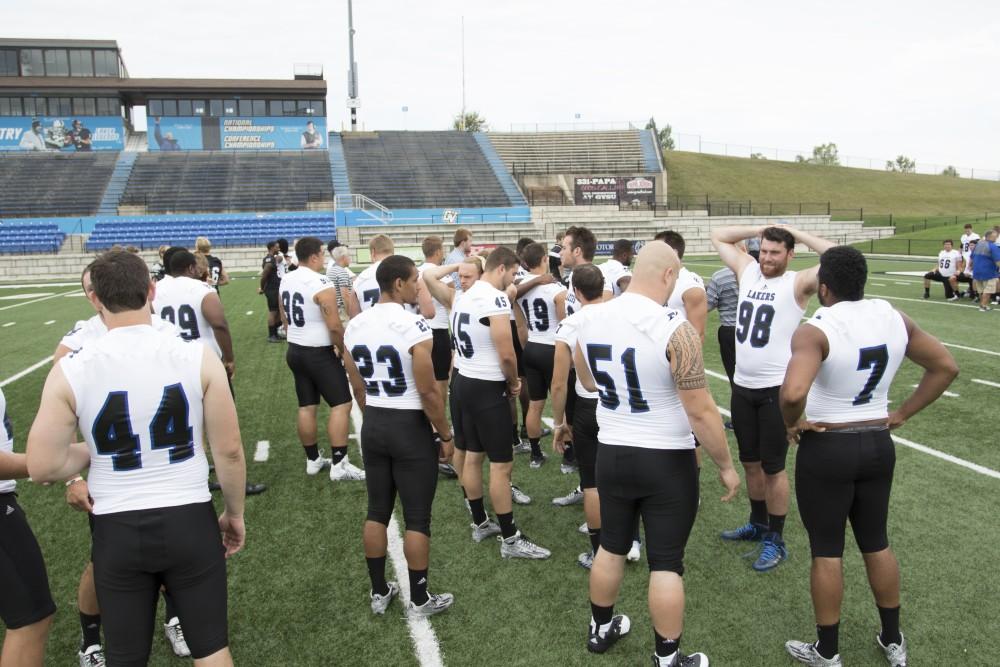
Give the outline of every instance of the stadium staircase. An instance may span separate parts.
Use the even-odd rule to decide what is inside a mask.
[[[517,206],[527,206],[527,201],[508,171],[485,133],[481,132],[475,132],[474,137],[482,152],[512,205]]]
[[[4,153],[0,159],[0,218],[21,217],[40,217],[94,215],[97,210],[116,164],[118,153],[110,151],[68,153]]]
[[[344,155],[344,151],[343,144],[340,133],[332,132],[328,134],[329,156],[331,177],[334,193],[338,195],[343,194],[351,193],[347,164]]]
[[[118,206],[127,184],[137,158],[137,153],[124,151],[120,154],[113,171],[107,187],[97,211],[97,215],[110,216],[118,215]]]
[[[654,173],[663,171],[662,154],[659,147],[659,144],[653,130],[644,130],[639,134],[642,153],[644,157],[647,172]]]

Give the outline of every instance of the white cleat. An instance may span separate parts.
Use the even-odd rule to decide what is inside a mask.
[[[829,659],[823,657],[818,651],[815,644],[803,642],[795,640],[790,640],[785,643],[786,651],[796,660],[811,667],[842,667],[842,661],[839,654]]]
[[[883,652],[888,662],[891,667],[907,667],[907,646],[905,638],[900,632],[901,640],[899,644],[894,644],[884,645],[881,641],[880,635],[876,635],[876,641]]]
[[[592,566],[594,558],[594,554],[590,551],[580,553],[577,559],[578,564],[585,569],[590,570]]]
[[[552,500],[552,504],[558,506],[568,506],[582,503],[584,499],[584,494],[579,486],[575,488],[565,496],[554,498]]]
[[[186,642],[179,618],[173,617],[168,623],[164,624],[164,629],[166,637],[174,653],[178,657],[190,657],[190,650]]]
[[[578,532],[585,535],[589,535],[589,528],[586,522],[583,522],[578,528]]]
[[[105,667],[106,661],[104,656],[103,647],[99,644],[95,644],[88,647],[84,650],[78,652],[79,667]]]
[[[520,488],[511,484],[511,489],[512,501],[516,504],[523,505],[527,505],[532,502],[532,498],[519,489]]]
[[[316,460],[311,460],[307,459],[306,464],[306,474],[310,476],[314,476],[330,465],[332,460],[323,456],[319,456]]]
[[[514,535],[507,539],[499,538],[500,542],[500,553],[503,558],[546,559],[552,555],[550,551],[534,543],[518,530]]]
[[[641,544],[638,540],[634,540],[630,549],[626,557],[628,562],[636,562],[640,559],[641,551]]]
[[[475,523],[471,524],[473,541],[479,543],[488,538],[500,534],[501,530],[497,523],[487,519],[482,525],[476,525]]]
[[[365,471],[351,464],[346,457],[336,464],[331,465],[329,477],[331,481],[362,481],[366,479]]]
[[[428,617],[445,611],[454,603],[454,595],[449,593],[433,594],[428,593],[428,600],[422,605],[416,605],[411,601],[408,603],[407,610],[410,614],[423,617]]]
[[[397,582],[387,582],[388,592],[384,595],[376,594],[370,591],[371,608],[372,612],[377,615],[384,615],[393,598],[397,596],[400,590]]]

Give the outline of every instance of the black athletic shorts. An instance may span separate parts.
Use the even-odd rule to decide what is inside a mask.
[[[518,333],[516,322],[515,320],[511,320],[512,340],[516,358],[517,365],[518,377],[525,377],[525,368],[523,360],[524,352]]]
[[[576,376],[575,369],[571,368],[567,380],[567,392],[565,410],[565,414],[567,422],[572,424],[575,420],[575,407],[578,396],[576,393]]]
[[[844,550],[846,521],[850,520],[857,545],[862,553],[875,553],[888,547],[887,520],[895,460],[895,450],[888,429],[858,433],[820,432],[803,432],[796,457],[795,488],[799,511],[808,533],[813,557],[841,558]]]
[[[422,410],[401,410],[367,405],[364,410],[364,418],[361,433],[362,454],[365,466],[368,497],[368,520],[387,525],[394,508],[397,491],[401,501],[406,530],[420,532],[430,536],[431,509],[438,478],[438,450],[429,421]]]
[[[735,326],[729,326],[723,325],[718,328],[717,336],[720,348],[721,359],[730,383],[732,386],[735,369]]]
[[[175,603],[188,645],[194,658],[204,658],[228,646],[226,560],[216,514],[211,501],[166,508],[120,512],[95,516],[92,544],[95,583],[104,631],[106,656],[109,665],[146,665],[149,658],[157,604],[161,585],[168,589]]]
[[[264,293],[266,297],[268,309],[271,312],[279,312],[279,292],[276,288],[275,290],[265,290]]]
[[[545,401],[552,381],[555,346],[534,342],[528,342],[523,353],[524,367],[526,375],[529,395],[529,399],[533,401]]]
[[[572,424],[572,440],[582,488],[596,488],[596,464],[598,444],[598,426],[596,415],[598,399],[593,399],[577,397]]]
[[[777,474],[785,469],[788,446],[787,434],[779,404],[779,396],[780,386],[758,389],[749,389],[733,384],[731,395],[731,417],[738,445],[740,461],[744,463],[760,462],[763,470],[767,474]]]
[[[485,452],[491,463],[504,463],[513,461],[513,451],[511,442],[512,424],[506,382],[475,379],[466,377],[459,372],[454,374],[449,400],[456,449],[471,452]]]
[[[448,329],[432,329],[432,357],[435,379],[438,381],[444,381],[448,380],[451,368],[452,356],[452,344],[450,334]]]
[[[17,502],[15,492],[0,494],[0,618],[8,630],[16,630],[36,623],[55,613],[56,606],[51,595],[44,561],[40,548],[23,511]]]
[[[340,358],[336,356],[332,347],[311,347],[288,343],[286,355],[286,361],[293,374],[299,407],[318,405],[321,397],[332,407],[351,402],[352,398],[346,371]]]
[[[684,550],[697,513],[699,490],[695,449],[665,450],[602,444],[597,449],[597,487],[601,501],[601,547],[610,553],[623,556],[631,549],[637,517],[641,516],[645,531],[648,564],[651,571],[671,571],[682,575]]]

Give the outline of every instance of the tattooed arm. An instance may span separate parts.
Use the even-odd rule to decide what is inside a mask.
[[[720,415],[712,396],[708,389],[699,334],[691,324],[685,321],[678,327],[669,340],[666,352],[676,389],[695,436],[719,468],[720,478],[729,493],[722,500],[729,500],[735,496],[740,484],[739,477],[734,468]]]

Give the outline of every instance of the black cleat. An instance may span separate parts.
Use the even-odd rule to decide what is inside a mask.
[[[630,630],[630,620],[628,616],[624,615],[615,615],[612,620],[609,628],[603,636],[599,634],[596,625],[591,621],[587,647],[590,652],[595,653],[603,654],[621,638],[628,634]]]

